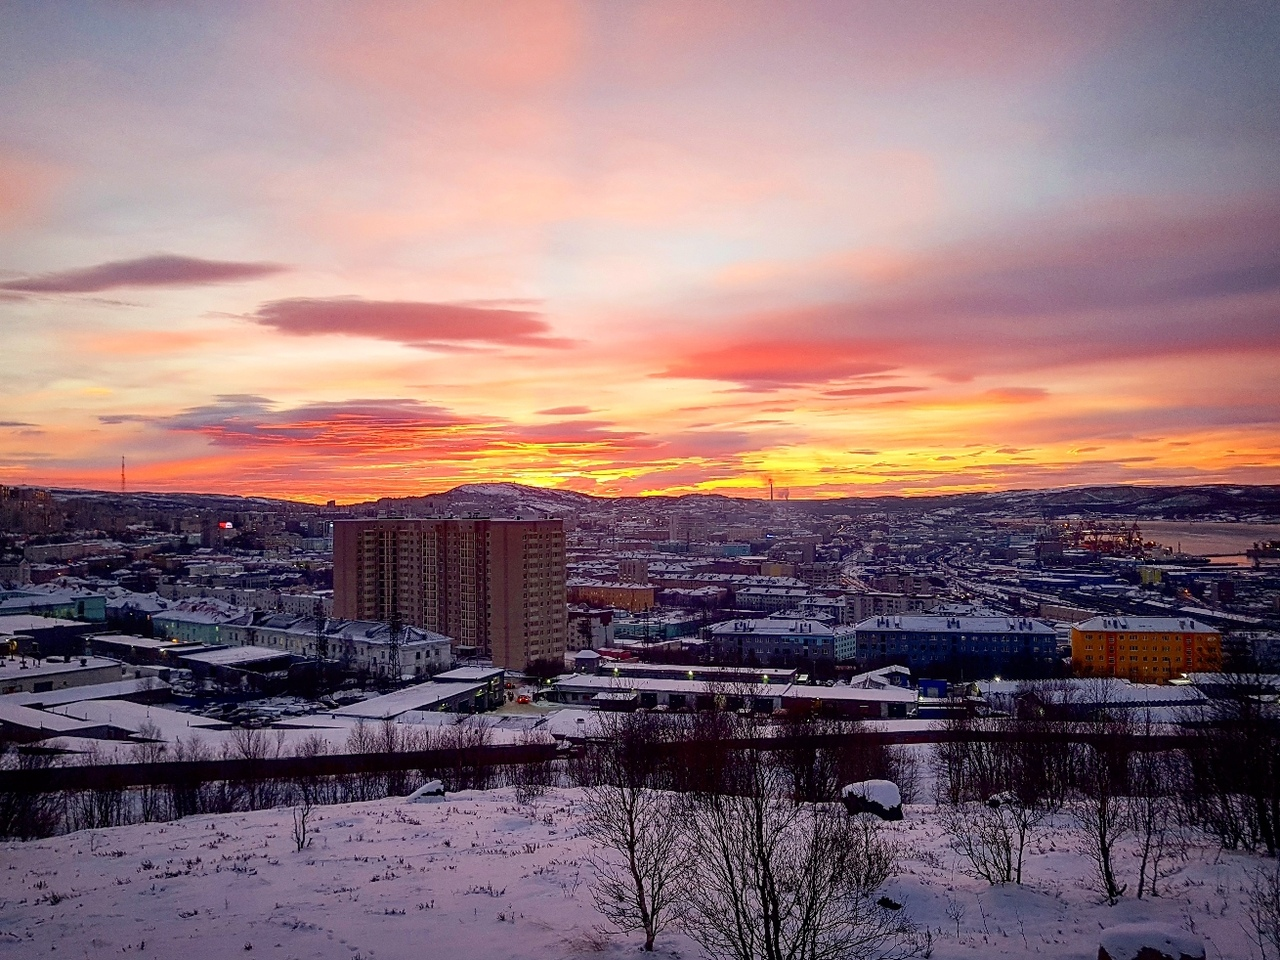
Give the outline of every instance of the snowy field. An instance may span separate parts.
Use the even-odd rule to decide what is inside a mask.
[[[558,958],[634,956],[641,938],[606,931],[591,904],[587,840],[580,834],[578,790],[556,790],[523,806],[505,789],[455,794],[440,802],[414,804],[398,799],[316,808],[312,815],[314,838],[308,849],[297,852],[290,809],[193,817],[171,824],[142,824],[0,846],[0,957],[257,957],[338,960]],[[884,891],[933,931],[935,958],[1029,957],[1094,960],[1102,928],[1149,920],[1203,937],[1210,958],[1250,958],[1242,885],[1257,858],[1193,846],[1162,884],[1159,898],[1107,906],[1097,894],[1089,862],[1064,824],[1033,844],[1022,887],[995,888],[965,875],[939,828],[931,805],[906,806],[906,820],[884,826],[903,845],[902,872]],[[697,958],[701,948],[679,933],[666,932],[656,942],[659,955]],[[1137,874],[1128,854],[1120,860],[1123,881]]]

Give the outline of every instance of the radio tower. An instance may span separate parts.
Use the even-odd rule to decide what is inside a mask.
[[[125,464],[125,459],[122,455],[121,459],[120,482],[120,491],[123,495],[126,491]]]

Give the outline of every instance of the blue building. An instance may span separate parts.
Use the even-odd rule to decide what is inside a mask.
[[[1056,672],[1058,639],[1055,629],[1042,621],[1022,617],[918,615],[872,617],[856,624],[857,662],[864,668],[891,663],[904,664],[914,672],[974,679],[990,677],[1005,673],[1027,676],[1051,676]]]

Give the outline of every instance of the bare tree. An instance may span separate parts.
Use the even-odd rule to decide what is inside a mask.
[[[1274,680],[1264,675],[1235,673],[1214,678],[1209,704],[1197,712],[1198,742],[1189,752],[1199,817],[1226,849],[1266,850],[1271,857],[1280,852],[1280,718],[1269,701],[1277,691]]]
[[[1251,885],[1245,889],[1248,900],[1247,914],[1252,928],[1251,932],[1259,948],[1262,960],[1280,960],[1280,861],[1272,861],[1270,866],[1260,867],[1250,874]]]
[[[67,829],[73,831],[90,828],[105,828],[119,825],[125,822],[125,795],[123,789],[104,787],[91,787],[86,789],[72,792],[68,795],[65,811]],[[88,750],[79,757],[79,765],[90,767],[99,766],[106,762],[102,752],[96,742],[90,745]]]
[[[131,760],[136,763],[157,763],[165,759],[166,746],[162,732],[156,724],[149,720],[141,724],[136,734],[138,739],[130,747]],[[166,797],[165,791],[155,786],[143,785],[138,794],[141,818],[145,822],[151,822],[167,819],[164,801]]]
[[[292,836],[298,852],[303,851],[310,841],[309,833],[310,821],[314,808],[314,801],[313,794],[308,785],[303,784],[299,786],[297,801],[292,809],[292,817],[293,825]]]
[[[742,718],[722,710],[701,710],[693,714],[672,718],[672,735],[679,745],[679,749],[671,754],[673,761],[669,770],[671,788],[679,792],[701,793],[722,791],[730,780],[733,758],[730,742],[745,734]],[[717,688],[709,683],[706,688],[711,692]]]
[[[1145,895],[1158,896],[1157,885],[1161,876],[1161,866],[1178,846],[1182,838],[1181,802],[1177,790],[1185,779],[1185,762],[1181,753],[1145,751],[1134,753],[1129,762],[1129,795],[1127,803],[1132,829],[1137,838],[1139,847],[1139,870],[1136,895],[1139,900]]]
[[[737,756],[732,792],[702,794],[693,798],[686,825],[686,841],[691,853],[686,931],[713,956],[743,960],[884,960],[918,955],[921,946],[916,931],[904,915],[880,903],[874,895],[895,870],[895,849],[882,837],[874,817],[850,817],[834,804],[794,803],[788,795],[788,777],[757,752],[745,751]]]
[[[283,729],[274,731],[274,737],[261,729],[240,727],[232,730],[230,742],[223,743],[223,758],[253,761],[268,759],[281,756],[284,749],[285,733]],[[262,809],[274,806],[283,800],[276,782],[264,776],[251,774],[246,782],[232,786],[232,796],[228,799],[231,808],[244,806],[251,810]],[[237,802],[237,797],[242,798],[243,803]]]
[[[1084,838],[1085,849],[1096,865],[1103,894],[1113,904],[1125,893],[1127,885],[1118,883],[1114,868],[1115,848],[1128,833],[1131,822],[1117,769],[1122,762],[1101,746],[1094,745],[1086,753],[1082,768],[1080,797],[1073,809],[1073,816]]]
[[[553,785],[555,778],[554,761],[546,758],[512,765],[509,776],[518,803],[524,804],[544,795],[548,787]],[[554,744],[554,739],[543,731],[526,730],[521,733],[520,744],[529,747],[549,747]]]
[[[488,789],[493,786],[495,775],[495,766],[484,757],[484,748],[492,744],[491,724],[483,718],[473,716],[451,725],[441,727],[436,735],[437,748],[455,751],[452,765],[437,772],[449,793],[467,789]]]
[[[377,752],[394,755],[411,749],[410,728],[387,716],[381,722],[376,732]],[[410,792],[408,770],[388,769],[382,778],[382,792],[389,796],[402,796]]]
[[[190,779],[175,782],[170,785],[170,797],[169,804],[172,815],[178,818],[198,813],[212,812],[212,801],[208,785],[200,780]],[[212,759],[211,752],[204,740],[194,735],[188,739],[176,738],[173,749],[175,761],[199,761]]]
[[[380,752],[381,746],[376,729],[363,718],[359,718],[348,734],[345,746],[346,751],[351,754],[371,754]],[[347,778],[351,799],[360,801],[376,799],[384,796],[382,778],[378,773],[362,771],[352,774]]]
[[[1002,729],[1001,722],[988,718],[957,716],[944,719],[943,728],[955,738],[939,744],[935,751],[935,798],[938,802],[954,804],[967,800],[983,800],[1012,787],[1016,781],[1015,755],[1006,743],[981,738]]]
[[[1009,883],[1021,884],[1027,843],[1047,815],[1045,808],[1025,804],[1011,791],[992,796],[986,803],[967,801],[942,809],[941,821],[951,840],[953,848],[967,860],[978,877],[993,885]]]
[[[688,870],[677,795],[657,789],[658,771],[653,748],[664,738],[660,721],[651,714],[600,714],[600,741],[588,748],[586,762],[578,768],[584,782],[584,824],[599,849],[589,857],[597,875],[591,891],[596,906],[606,919],[623,931],[640,930],[644,935],[644,951],[652,951],[658,934],[680,916],[685,897],[682,881]]]
[[[20,789],[0,791],[0,837],[13,837],[24,840],[52,835],[57,830],[61,814],[58,794],[51,793],[36,793]],[[33,771],[45,769],[54,765],[52,754],[20,750],[7,746],[0,749],[0,770]]]

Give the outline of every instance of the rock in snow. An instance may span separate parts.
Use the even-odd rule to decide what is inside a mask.
[[[406,797],[406,802],[415,803],[431,802],[445,799],[445,790],[442,782],[438,779],[429,781]]]
[[[1149,924],[1131,924],[1112,927],[1103,932],[1098,953],[1098,960],[1205,960],[1206,954],[1203,942],[1194,936],[1159,925]]]
[[[883,820],[894,821],[903,819],[899,786],[890,781],[884,780],[869,780],[846,785],[842,788],[841,795],[850,814],[871,813]]]

